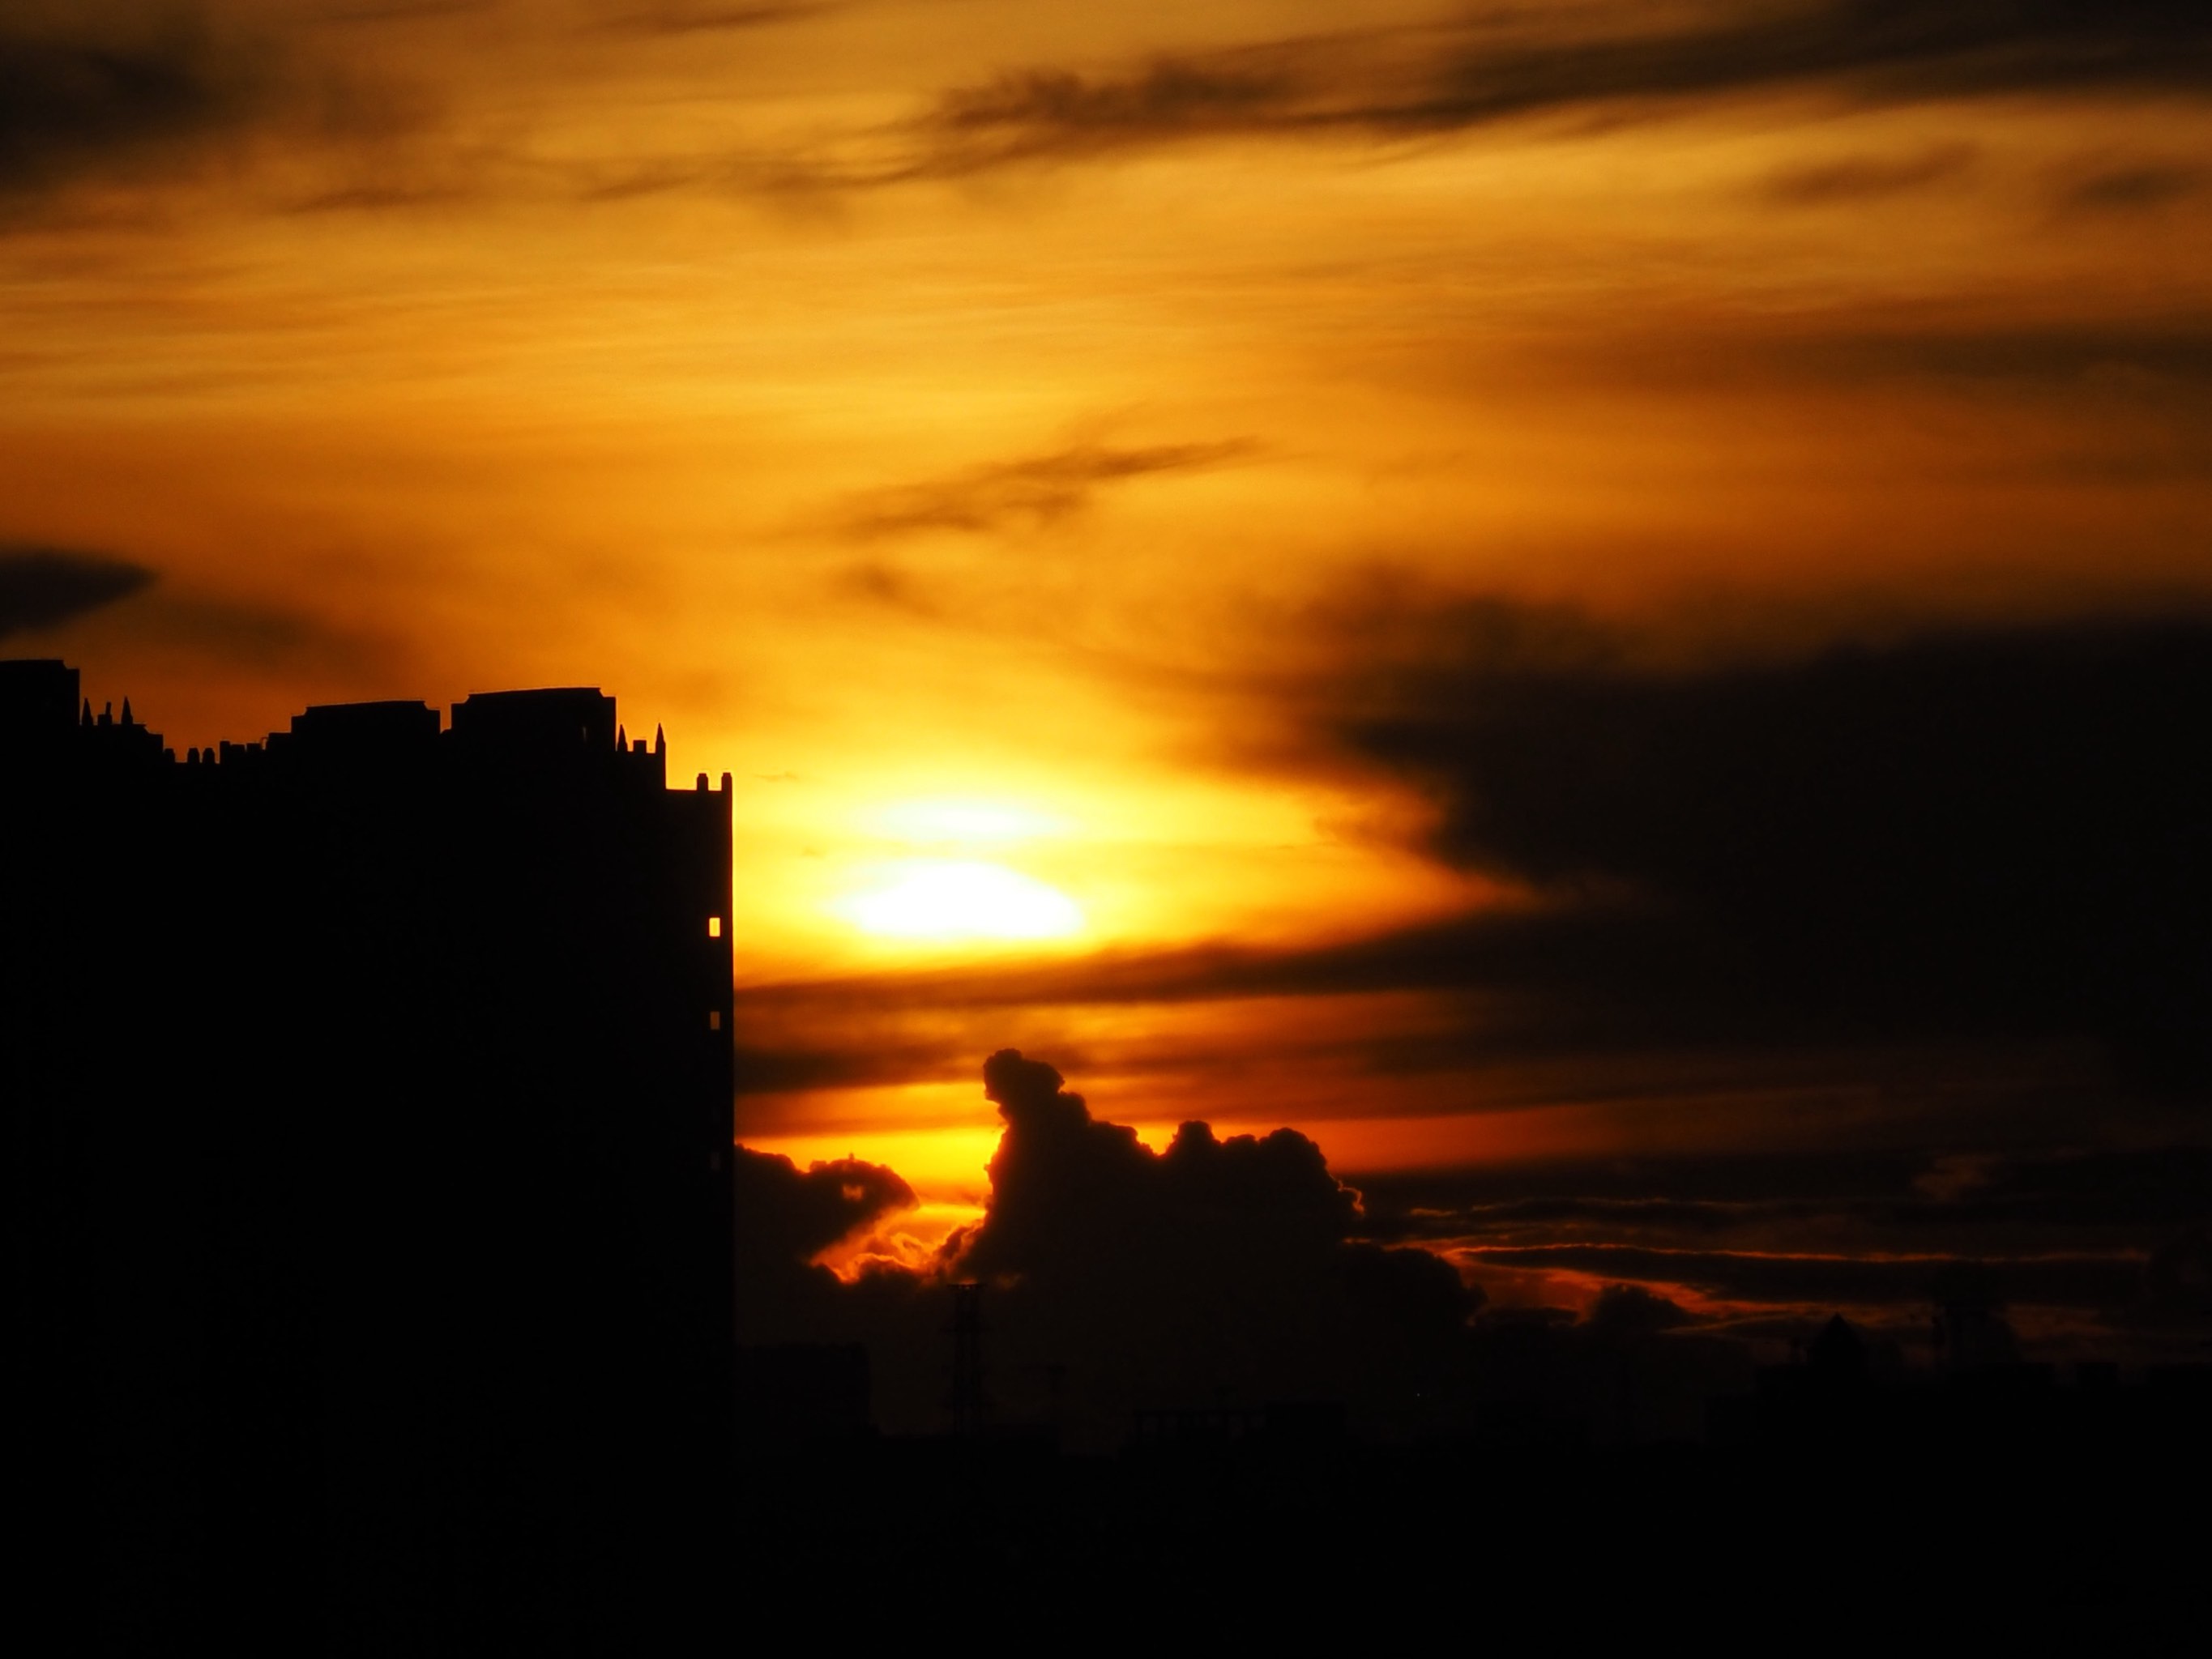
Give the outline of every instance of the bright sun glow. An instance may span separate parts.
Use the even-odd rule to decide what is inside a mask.
[[[1065,827],[1058,819],[1027,808],[986,801],[938,799],[900,801],[879,809],[871,816],[871,826],[893,838],[911,843],[1022,840],[1054,833]]]
[[[1064,936],[1079,931],[1085,922],[1081,910],[1066,896],[1048,884],[994,863],[917,860],[891,865],[883,884],[840,902],[833,908],[867,933],[889,937],[934,939],[968,938],[1030,939]]]

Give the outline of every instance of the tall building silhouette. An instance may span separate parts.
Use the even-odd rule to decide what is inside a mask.
[[[720,1534],[732,1439],[730,781],[670,790],[663,744],[626,739],[612,699],[588,688],[475,695],[446,724],[420,702],[313,707],[264,741],[176,755],[130,714],[93,716],[69,667],[0,663],[9,862],[0,911],[16,1274],[27,1498],[52,1583],[109,1638],[322,1622],[321,1645],[365,1650],[528,1644],[537,1650],[607,1650],[686,1614]]]

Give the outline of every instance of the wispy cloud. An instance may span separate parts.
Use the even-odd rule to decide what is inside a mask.
[[[1853,203],[1913,191],[1955,177],[1970,169],[1978,154],[1971,144],[1950,143],[1897,155],[1853,155],[1790,168],[1766,179],[1761,193],[1769,200],[1789,205],[1812,206]]]
[[[339,672],[362,671],[384,656],[383,647],[356,631],[293,609],[238,599],[178,594],[160,606],[150,608],[140,623],[145,643],[180,649],[232,665],[270,672],[290,671],[306,667]]]
[[[2108,212],[2130,212],[2162,207],[2203,191],[2212,177],[2203,167],[2162,162],[2142,162],[2100,168],[2072,182],[2064,191],[2062,203],[2069,209]]]
[[[334,619],[286,601],[165,583],[142,602],[88,617],[72,636],[84,650],[126,653],[134,659],[283,680],[293,686],[312,686],[320,694],[343,694],[393,683],[404,653],[391,637],[355,619]]]
[[[1581,1273],[1607,1279],[1681,1285],[1733,1300],[1833,1305],[1893,1303],[1924,1306],[1940,1274],[1970,1265],[1956,1257],[1653,1249],[1627,1245],[1595,1243],[1522,1248],[1468,1247],[1454,1253],[1481,1264]],[[1976,1258],[1970,1266],[1991,1279],[2002,1300],[2101,1310],[2128,1300],[2142,1280],[2143,1261],[2138,1253],[2087,1255],[2040,1255],[2022,1259]]]
[[[2122,0],[2114,5],[2013,5],[1993,0],[1806,0],[1785,7],[1733,2],[1652,18],[1647,8],[1579,9],[1558,15],[1512,13],[1457,26],[1343,33],[1158,57],[1103,73],[1050,65],[1017,69],[945,93],[911,125],[918,151],[905,170],[911,175],[956,175],[1023,161],[1078,159],[1204,138],[1339,133],[1385,139],[1418,137],[1545,112],[1724,96],[1789,87],[1824,88],[1854,100],[1887,101],[2011,92],[2151,86],[2200,94],[2212,87],[2212,18],[2181,0]]]
[[[357,3],[345,4],[326,14],[324,21],[337,24],[376,24],[453,16],[477,15],[497,9],[505,0],[362,0]]]
[[[691,0],[659,0],[659,3],[618,4],[609,7],[598,20],[598,27],[614,33],[640,35],[682,35],[757,28],[804,20],[842,9],[830,0],[795,0],[787,3],[732,4],[697,3]]]
[[[0,16],[0,221],[29,221],[52,203],[89,192],[142,192],[221,175],[226,186],[276,208],[383,208],[482,191],[491,167],[506,159],[479,143],[459,141],[448,104],[466,95],[465,80],[427,58],[364,55],[319,26],[396,24],[473,7],[453,4],[353,9],[280,18],[243,5],[124,3]]]
[[[933,531],[985,533],[1036,529],[1067,519],[1085,508],[1102,489],[1147,477],[1211,468],[1244,459],[1257,452],[1255,441],[1241,439],[1224,441],[1128,447],[1084,445],[848,496],[834,518],[839,532],[851,539],[866,541]]]

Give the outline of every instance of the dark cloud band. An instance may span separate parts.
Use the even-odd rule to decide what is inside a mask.
[[[1119,447],[1090,444],[989,465],[945,477],[871,490],[851,498],[836,518],[839,530],[851,539],[866,541],[933,530],[981,533],[1048,526],[1080,512],[1103,489],[1149,477],[1212,468],[1249,456],[1256,447],[1248,441],[1233,441]]]
[[[1516,981],[1604,1025],[1646,1019],[1678,1035],[1839,1039],[2075,1031],[2096,1037],[2138,1076],[2195,1090],[2212,1083],[2203,1011],[2212,1005],[2212,880],[2199,849],[2212,842],[2212,808],[2181,737],[2212,716],[2212,624],[2187,617],[1940,634],[1775,665],[1673,669],[1634,665],[1635,646],[1490,604],[1432,617],[1423,645],[1401,661],[1363,663],[1336,675],[1316,717],[1342,751],[1401,775],[1437,803],[1436,854],[1526,884],[1548,902],[1489,942],[1516,967]]]
[[[1456,1253],[1478,1264],[1575,1273],[1663,1285],[1680,1285],[1731,1300],[1821,1306],[1883,1304],[1929,1305],[1947,1277],[1969,1271],[1988,1277],[2000,1302],[2100,1310],[2121,1305],[2135,1295],[2142,1280],[2145,1259],[2136,1255],[2041,1257],[2015,1260],[1930,1256],[1826,1255],[1774,1253],[1659,1250],[1628,1245],[1584,1243],[1537,1247],[1469,1247]]]
[[[155,578],[151,569],[107,555],[52,547],[0,544],[0,640],[17,632],[55,626],[127,597],[149,586]]]
[[[254,54],[222,41],[197,16],[179,10],[159,15],[127,9],[102,19],[78,19],[65,28],[0,18],[0,196],[41,190],[108,168],[137,164],[178,146],[195,143],[256,118],[265,91]]]
[[[947,94],[916,126],[927,147],[914,172],[955,173],[1024,161],[1080,157],[1200,138],[1348,132],[1389,139],[1455,131],[1511,117],[1608,104],[1723,96],[1784,87],[1817,87],[1856,99],[1887,100],[2140,86],[2199,94],[2212,87],[2212,27],[2200,9],[2170,0],[2128,0],[2106,6],[2074,0],[1810,0],[1791,6],[1721,3],[1655,28],[1641,7],[1539,21],[1480,19],[1462,27],[1293,40],[1209,53],[1162,57],[1127,73],[1092,77],[1056,68],[1018,71]]]

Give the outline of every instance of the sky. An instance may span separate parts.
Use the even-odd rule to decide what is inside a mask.
[[[837,1263],[921,1261],[983,1212],[1005,1119],[978,1085],[983,1057],[1010,1047],[1048,1061],[1163,1158],[1188,1118],[1231,1136],[1295,1128],[1361,1194],[1355,1231],[1442,1253],[1491,1304],[1585,1308],[1623,1282],[1710,1326],[1766,1333],[1834,1305],[1909,1334],[1942,1263],[1994,1261],[2023,1331],[2053,1350],[2156,1328],[2159,1274],[2201,1256],[2209,1197],[2205,809],[2189,781],[2212,690],[2212,22],[2179,0],[1770,0],[1030,5],[1003,0],[228,0],[153,5],[0,3],[0,650],[67,658],[179,747],[259,735],[310,702],[586,683],[616,694],[632,732],[665,727],[674,771],[734,777],[742,1139],[763,1152],[899,1172],[818,1248]]]

